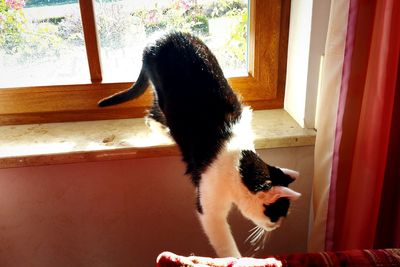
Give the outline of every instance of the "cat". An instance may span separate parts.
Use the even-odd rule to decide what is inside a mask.
[[[295,171],[271,166],[262,161],[255,151],[251,122],[252,110],[242,104],[228,83],[215,57],[206,45],[198,38],[188,33],[172,32],[162,37],[146,47],[143,52],[142,68],[136,83],[130,88],[99,101],[98,106],[103,107],[124,102],[138,97],[143,94],[150,84],[154,90],[154,100],[147,116],[148,122],[160,124],[168,131],[180,149],[183,159],[186,164],[186,174],[190,176],[196,190],[197,213],[203,229],[218,257],[241,257],[227,221],[227,216],[234,203],[244,216],[254,222],[257,229],[252,239],[260,239],[264,233],[278,228],[283,218],[287,215],[291,200],[297,199],[301,194],[287,187],[300,175]]]

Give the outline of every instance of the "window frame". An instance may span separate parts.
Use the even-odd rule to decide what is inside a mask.
[[[8,88],[0,88],[0,125],[40,123],[130,118],[143,116],[145,111],[150,105],[152,97],[150,90],[134,101],[130,101],[122,104],[105,108],[98,108],[97,103],[100,99],[130,87],[132,83],[127,82],[115,83],[102,83],[100,53],[98,43],[94,15],[93,0],[79,0],[87,55],[91,78],[91,84],[81,84]],[[254,109],[264,109],[283,108],[286,74],[290,9],[290,0],[250,0],[249,41],[248,55],[249,59],[249,72],[247,77],[233,77],[228,80],[233,89],[238,93],[245,104],[250,106]]]

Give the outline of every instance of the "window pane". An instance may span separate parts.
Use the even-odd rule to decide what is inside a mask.
[[[41,85],[69,84],[86,83],[90,82],[90,78],[85,49],[78,0],[0,0],[0,87],[30,86]]]
[[[224,71],[227,76],[239,76],[247,74],[247,41],[248,7],[248,0],[147,0],[129,1],[95,0],[95,6],[96,20],[101,49],[101,56],[103,75],[103,81],[111,82],[122,81],[132,81],[137,77],[141,67],[141,57],[144,46],[155,37],[172,30],[191,32],[199,36],[210,48],[216,56]]]

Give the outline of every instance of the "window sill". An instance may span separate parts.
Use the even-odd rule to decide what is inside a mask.
[[[143,118],[137,119],[127,119],[80,122],[58,123],[5,126],[0,126],[0,168],[6,168],[84,162],[110,160],[130,159],[169,156],[179,156],[179,150],[171,139],[160,134],[151,132],[144,123]],[[314,130],[301,128],[290,116],[287,112],[281,109],[267,110],[254,111],[253,122],[256,149],[303,146],[314,145],[316,133]]]

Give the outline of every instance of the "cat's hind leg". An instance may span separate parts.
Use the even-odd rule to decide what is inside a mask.
[[[160,132],[166,134],[170,133],[169,132],[169,128],[167,126],[167,122],[164,114],[160,108],[156,100],[155,100],[152,106],[148,111],[148,113],[145,118],[145,122],[148,127],[154,132]]]
[[[149,110],[148,109],[148,113],[147,117],[156,121],[166,127],[167,127],[167,122],[164,114],[159,105],[157,100],[154,100],[153,104]]]

